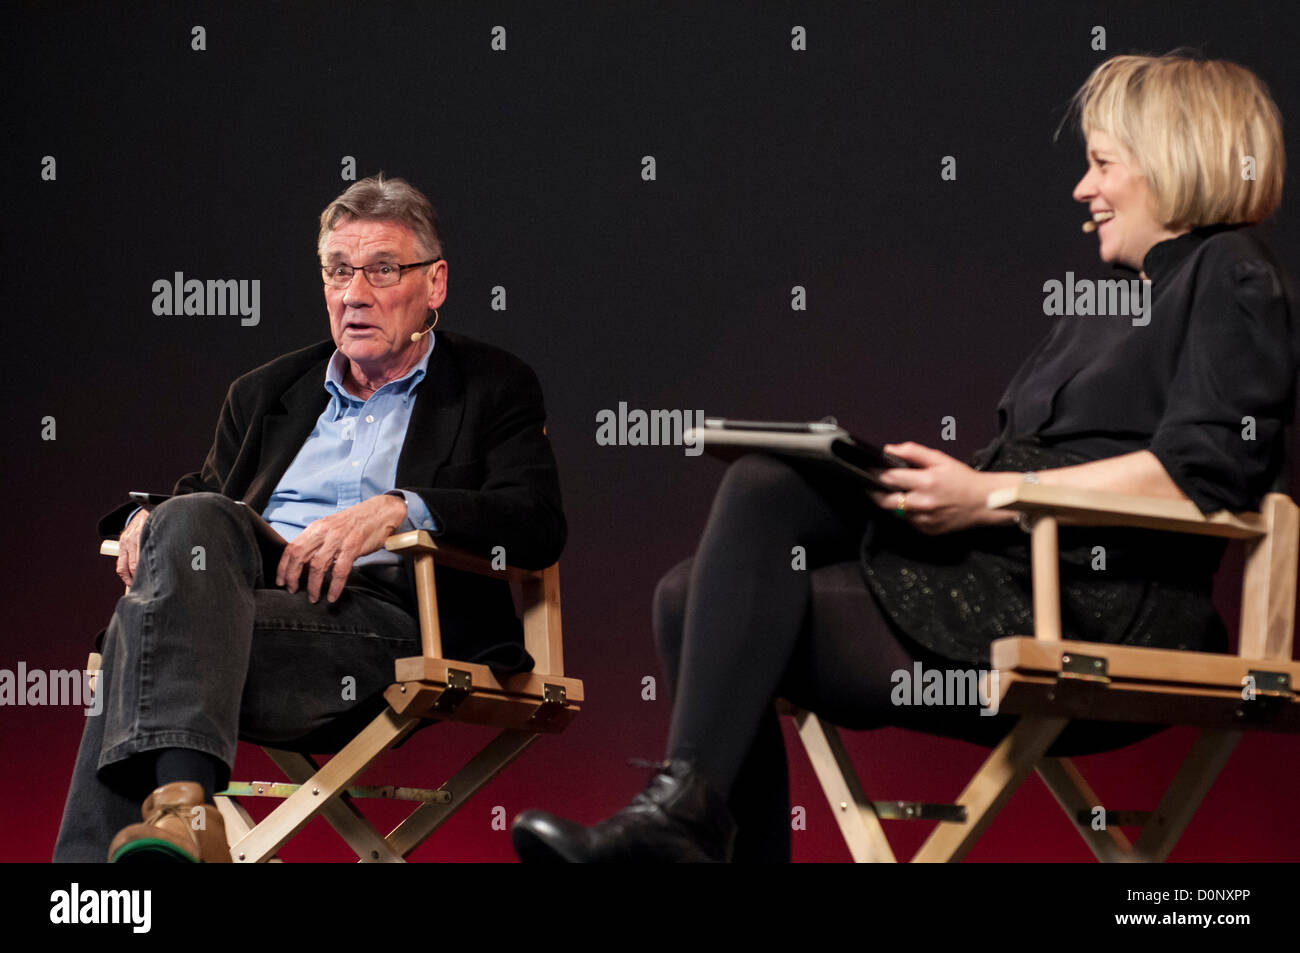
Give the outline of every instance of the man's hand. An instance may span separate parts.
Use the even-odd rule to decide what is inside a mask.
[[[125,584],[125,591],[129,592],[139,562],[139,545],[141,533],[149,515],[149,509],[141,509],[134,514],[119,537],[119,552],[116,564],[116,572]]]
[[[870,491],[869,495],[881,508],[895,513],[901,492],[906,495],[903,517],[925,534],[940,534],[972,526],[1013,520],[1015,515],[987,509],[987,494],[1001,486],[1008,475],[977,471],[942,451],[911,442],[896,445],[886,444],[884,450],[915,464],[917,468],[892,468],[875,471],[880,482],[895,491],[891,492]]]
[[[291,593],[297,591],[304,569],[308,572],[306,588],[313,604],[319,599],[324,576],[327,570],[333,574],[326,598],[333,604],[341,596],[354,561],[361,556],[377,551],[407,517],[405,499],[390,495],[379,495],[334,514],[314,521],[286,546],[276,572],[276,586],[283,586]]]

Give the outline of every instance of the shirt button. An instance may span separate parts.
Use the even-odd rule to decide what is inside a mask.
[[[356,460],[352,461],[352,467],[356,467],[360,466],[360,461]]]
[[[367,423],[373,423],[375,419],[373,415],[368,415],[365,419]]]

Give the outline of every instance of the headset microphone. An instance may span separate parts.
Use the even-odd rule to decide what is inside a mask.
[[[437,326],[439,314],[436,308],[435,311],[435,315],[433,323],[431,324],[421,332],[414,332],[409,336],[412,343],[418,342],[424,335],[432,331]]]

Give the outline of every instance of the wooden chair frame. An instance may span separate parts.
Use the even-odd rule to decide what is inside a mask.
[[[1300,681],[1300,665],[1292,660],[1300,510],[1286,494],[1268,493],[1258,513],[1203,515],[1193,503],[1025,483],[989,494],[988,507],[1025,513],[1031,525],[1031,557],[1035,637],[1002,638],[992,644],[992,668],[998,672],[1000,709],[1020,716],[1013,730],[995,747],[953,805],[872,801],[866,796],[835,728],[814,714],[783,703],[782,710],[794,717],[798,732],[852,856],[856,862],[895,862],[881,819],[936,819],[940,821],[911,860],[915,862],[955,862],[963,859],[1030,771],[1036,770],[1099,861],[1165,862],[1245,730],[1300,732],[1300,701],[1293,687]],[[1063,640],[1061,630],[1058,525],[1126,526],[1243,540],[1247,545],[1237,656]],[[1044,756],[1070,721],[1077,718],[1199,727],[1201,733],[1153,812],[1109,811],[1097,816],[1100,801],[1071,759]],[[1119,828],[1123,826],[1141,827],[1135,844]]]
[[[495,568],[488,560],[435,542],[429,532],[417,530],[388,537],[385,548],[413,560],[422,655],[396,660],[394,683],[384,692],[388,707],[322,766],[305,753],[263,748],[291,782],[234,782],[214,799],[223,817],[234,862],[252,863],[276,860],[275,853],[318,814],[323,816],[363,862],[401,862],[484,785],[527,749],[543,732],[561,732],[579,711],[583,700],[582,681],[564,676],[558,564],[542,570]],[[520,586],[525,645],[535,662],[534,671],[499,677],[487,666],[443,658],[435,582],[435,564],[507,580]],[[432,790],[391,786],[357,787],[352,782],[386,750],[399,743],[426,720],[446,720],[494,726],[500,730],[496,737],[439,788]],[[386,837],[380,835],[353,803],[359,796],[417,801],[419,806]],[[240,795],[284,798],[260,823],[255,823],[238,799]],[[117,556],[118,543],[110,540],[100,545],[102,554]],[[93,654],[87,668],[98,672],[100,659]]]

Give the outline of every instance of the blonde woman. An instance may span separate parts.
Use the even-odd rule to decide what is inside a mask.
[[[1192,501],[1203,511],[1252,509],[1279,476],[1296,375],[1295,300],[1257,228],[1280,203],[1285,158],[1277,108],[1257,76],[1236,64],[1171,56],[1117,56],[1098,67],[1075,96],[1074,111],[1086,141],[1087,169],[1072,196],[1086,207],[1102,259],[1152,282],[1149,320],[1063,316],[1015,375],[998,406],[1000,434],[968,464],[917,442],[886,447],[915,467],[882,471],[886,491],[863,495],[768,456],[745,456],[728,468],[694,558],[670,571],[656,591],[654,618],[658,647],[675,695],[667,759],[629,806],[591,828],[536,810],[517,818],[512,837],[522,859],[550,861],[789,859],[789,813],[784,752],[772,701],[779,694],[848,728],[903,726],[994,744],[1011,727],[1009,716],[983,717],[976,711],[895,705],[895,671],[986,668],[993,639],[1033,632],[1027,540],[1009,514],[984,507],[989,491],[1027,481]],[[1129,529],[1068,528],[1061,531],[1063,624],[1070,638],[1210,651],[1226,648],[1226,632],[1211,602],[1211,580],[1226,544]],[[1052,755],[1113,748],[1155,732],[1147,726],[1083,726],[1060,737]],[[809,572],[790,570],[794,545],[806,547]],[[1107,551],[1106,573],[1091,570],[1092,553],[1099,544]]]

